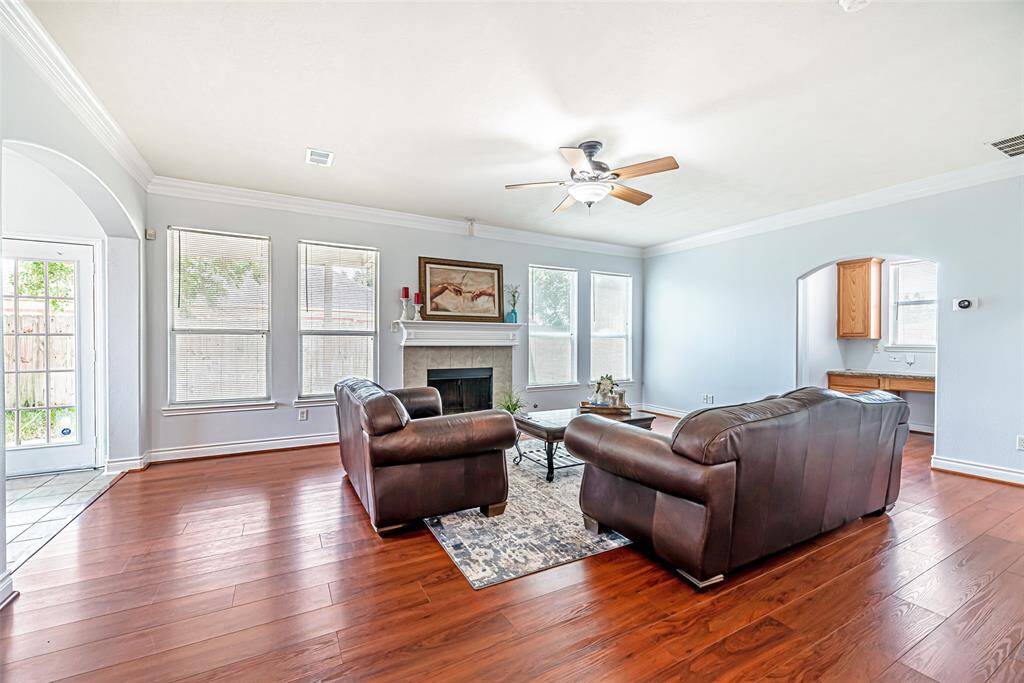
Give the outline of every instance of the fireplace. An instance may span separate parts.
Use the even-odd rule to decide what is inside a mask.
[[[440,393],[444,414],[453,414],[493,408],[493,368],[480,368],[440,368],[427,370],[427,385],[436,388]]]

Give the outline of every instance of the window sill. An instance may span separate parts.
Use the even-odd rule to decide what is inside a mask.
[[[213,413],[267,410],[277,408],[277,403],[273,401],[263,401],[261,402],[229,403],[209,404],[198,404],[170,406],[166,406],[160,410],[164,416],[176,416]]]
[[[903,345],[886,345],[882,348],[888,352],[907,352],[936,353],[936,346],[925,346]]]
[[[296,399],[292,402],[292,406],[297,408],[302,407],[329,406],[337,404],[334,398],[324,397],[309,397],[303,398],[301,397]]]
[[[615,384],[618,386],[623,386],[623,385],[627,386],[635,384],[635,380],[631,379],[624,380],[615,380]],[[600,380],[596,379],[590,380],[590,384],[595,384]]]
[[[565,384],[535,385],[529,385],[525,388],[527,392],[540,391],[550,391],[574,389],[582,387],[583,385],[579,383],[567,383]]]

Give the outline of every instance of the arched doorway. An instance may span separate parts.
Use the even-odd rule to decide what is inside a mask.
[[[934,436],[938,380],[936,373],[939,342],[938,315],[938,290],[939,264],[931,258],[898,253],[873,256],[881,260],[878,299],[881,327],[877,338],[841,338],[837,333],[839,263],[863,259],[862,254],[827,262],[801,275],[797,282],[797,386],[824,386],[843,384],[836,371],[864,374],[848,384],[869,384],[874,376],[879,376],[881,387],[899,394],[909,403],[911,431]],[[910,378],[902,383],[894,378]]]
[[[69,495],[41,520],[32,520],[40,508],[22,503],[20,511],[7,511],[7,562],[24,560],[77,513],[75,506],[86,505],[106,476],[102,469],[123,454],[140,457],[140,323],[141,253],[138,229],[115,194],[88,168],[58,151],[27,142],[4,140],[2,146],[3,190],[0,194],[4,252],[4,379],[6,451],[2,471],[6,482],[8,475],[24,474],[13,487],[20,499],[31,497],[24,492],[31,487],[34,500],[48,500]],[[47,520],[47,534],[27,528]],[[54,497],[35,489],[46,485],[54,488]]]

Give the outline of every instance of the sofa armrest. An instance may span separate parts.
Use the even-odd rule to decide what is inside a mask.
[[[413,420],[417,419],[442,415],[442,404],[440,395],[437,389],[433,387],[412,387],[414,388],[395,389],[390,391],[403,405]]]
[[[708,502],[715,480],[713,468],[697,464],[673,451],[669,437],[595,415],[585,415],[571,421],[566,429],[565,446],[571,454],[605,471],[672,495],[703,503]]]
[[[497,410],[487,410],[446,416],[430,417],[411,421],[402,429],[382,436],[370,438],[370,458],[373,466],[380,467],[452,459],[487,451],[504,450],[514,445],[516,434],[515,424],[509,413]]]

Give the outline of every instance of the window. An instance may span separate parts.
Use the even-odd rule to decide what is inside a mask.
[[[268,401],[269,397],[270,238],[178,228],[169,228],[170,335],[169,346],[169,400],[172,405]]]
[[[610,374],[617,380],[631,380],[632,358],[632,336],[631,332],[632,312],[632,277],[627,275],[593,272],[591,276],[591,328],[590,369],[591,381],[596,381],[601,375]]]
[[[891,316],[890,325],[890,343],[895,346],[934,347],[936,342],[937,282],[937,270],[935,262],[917,260],[893,263],[890,267]]]
[[[299,245],[298,294],[299,314],[300,398],[326,397],[332,394],[334,385],[345,376],[358,376],[374,380],[377,336],[377,274],[378,252],[373,249],[300,241]]]
[[[10,447],[80,443],[78,408],[81,404],[78,395],[77,379],[78,303],[77,262],[28,258],[4,258],[3,263],[3,301],[6,446]]]
[[[577,272],[573,270],[547,267],[531,266],[529,286],[529,365],[528,382],[531,386],[575,384],[577,375],[577,352],[576,343],[577,321]]]

